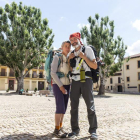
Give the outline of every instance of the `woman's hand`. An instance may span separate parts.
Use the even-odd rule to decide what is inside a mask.
[[[64,95],[66,91],[65,90],[64,86],[61,86],[60,89],[61,90]]]

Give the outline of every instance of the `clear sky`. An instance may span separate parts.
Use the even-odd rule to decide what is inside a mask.
[[[87,20],[89,16],[90,16],[94,17],[95,13],[99,13],[100,17],[109,16],[109,20],[114,20],[115,24],[115,36],[119,35],[123,38],[124,42],[128,47],[127,51],[126,56],[135,54],[140,53],[140,0],[68,0],[22,0],[22,1],[24,5],[30,6],[34,6],[41,9],[42,14],[42,18],[48,18],[49,22],[49,27],[54,30],[52,31],[55,35],[53,46],[56,48],[60,47],[62,42],[69,39],[70,34],[75,32],[79,32],[81,27],[84,25],[88,26],[88,22]],[[12,0],[0,0],[0,6],[5,7],[3,6],[7,3],[11,4]],[[21,0],[15,0],[16,3],[19,3]]]

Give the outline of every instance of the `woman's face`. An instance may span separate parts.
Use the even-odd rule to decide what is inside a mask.
[[[64,43],[64,45],[62,47],[62,52],[67,55],[70,51],[71,49],[71,44],[69,43]]]

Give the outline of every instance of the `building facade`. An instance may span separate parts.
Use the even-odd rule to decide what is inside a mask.
[[[114,74],[114,76],[110,76],[107,80],[105,89],[108,91],[113,92],[125,92],[136,93],[140,93],[140,54],[138,54],[130,56],[130,59],[127,63],[126,60],[127,59],[126,57],[122,66],[122,70]]]
[[[24,79],[24,90],[25,90],[29,89],[28,90],[32,91],[36,88],[38,89],[36,90],[41,90],[46,89],[47,84],[45,76],[44,64],[43,63],[41,67],[37,67],[29,71],[29,72]],[[11,69],[6,66],[4,66],[0,65],[0,90],[8,90],[6,89],[12,90],[16,90],[17,88],[17,81],[15,77],[14,73]],[[24,71],[24,72],[25,73],[27,70]]]

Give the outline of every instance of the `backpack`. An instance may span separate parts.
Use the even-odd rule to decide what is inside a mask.
[[[97,69],[90,68],[91,72],[91,76],[93,81],[93,83],[97,83],[99,80],[99,69],[100,63],[97,63]],[[91,47],[92,51],[93,50],[96,60],[97,60],[97,52],[94,46],[88,46]],[[85,48],[84,46],[82,52],[85,53]],[[89,65],[85,62],[87,65],[87,66]]]
[[[50,50],[47,56],[45,63],[46,78],[46,79],[49,85],[50,84],[51,84],[52,79],[51,76],[51,64],[53,60],[53,56],[56,55],[59,57],[58,66],[59,67],[61,63],[62,61],[63,63],[62,53],[53,51],[54,50]],[[69,77],[69,72],[66,76],[63,72],[56,72],[56,73],[59,78],[65,77],[65,76]]]

